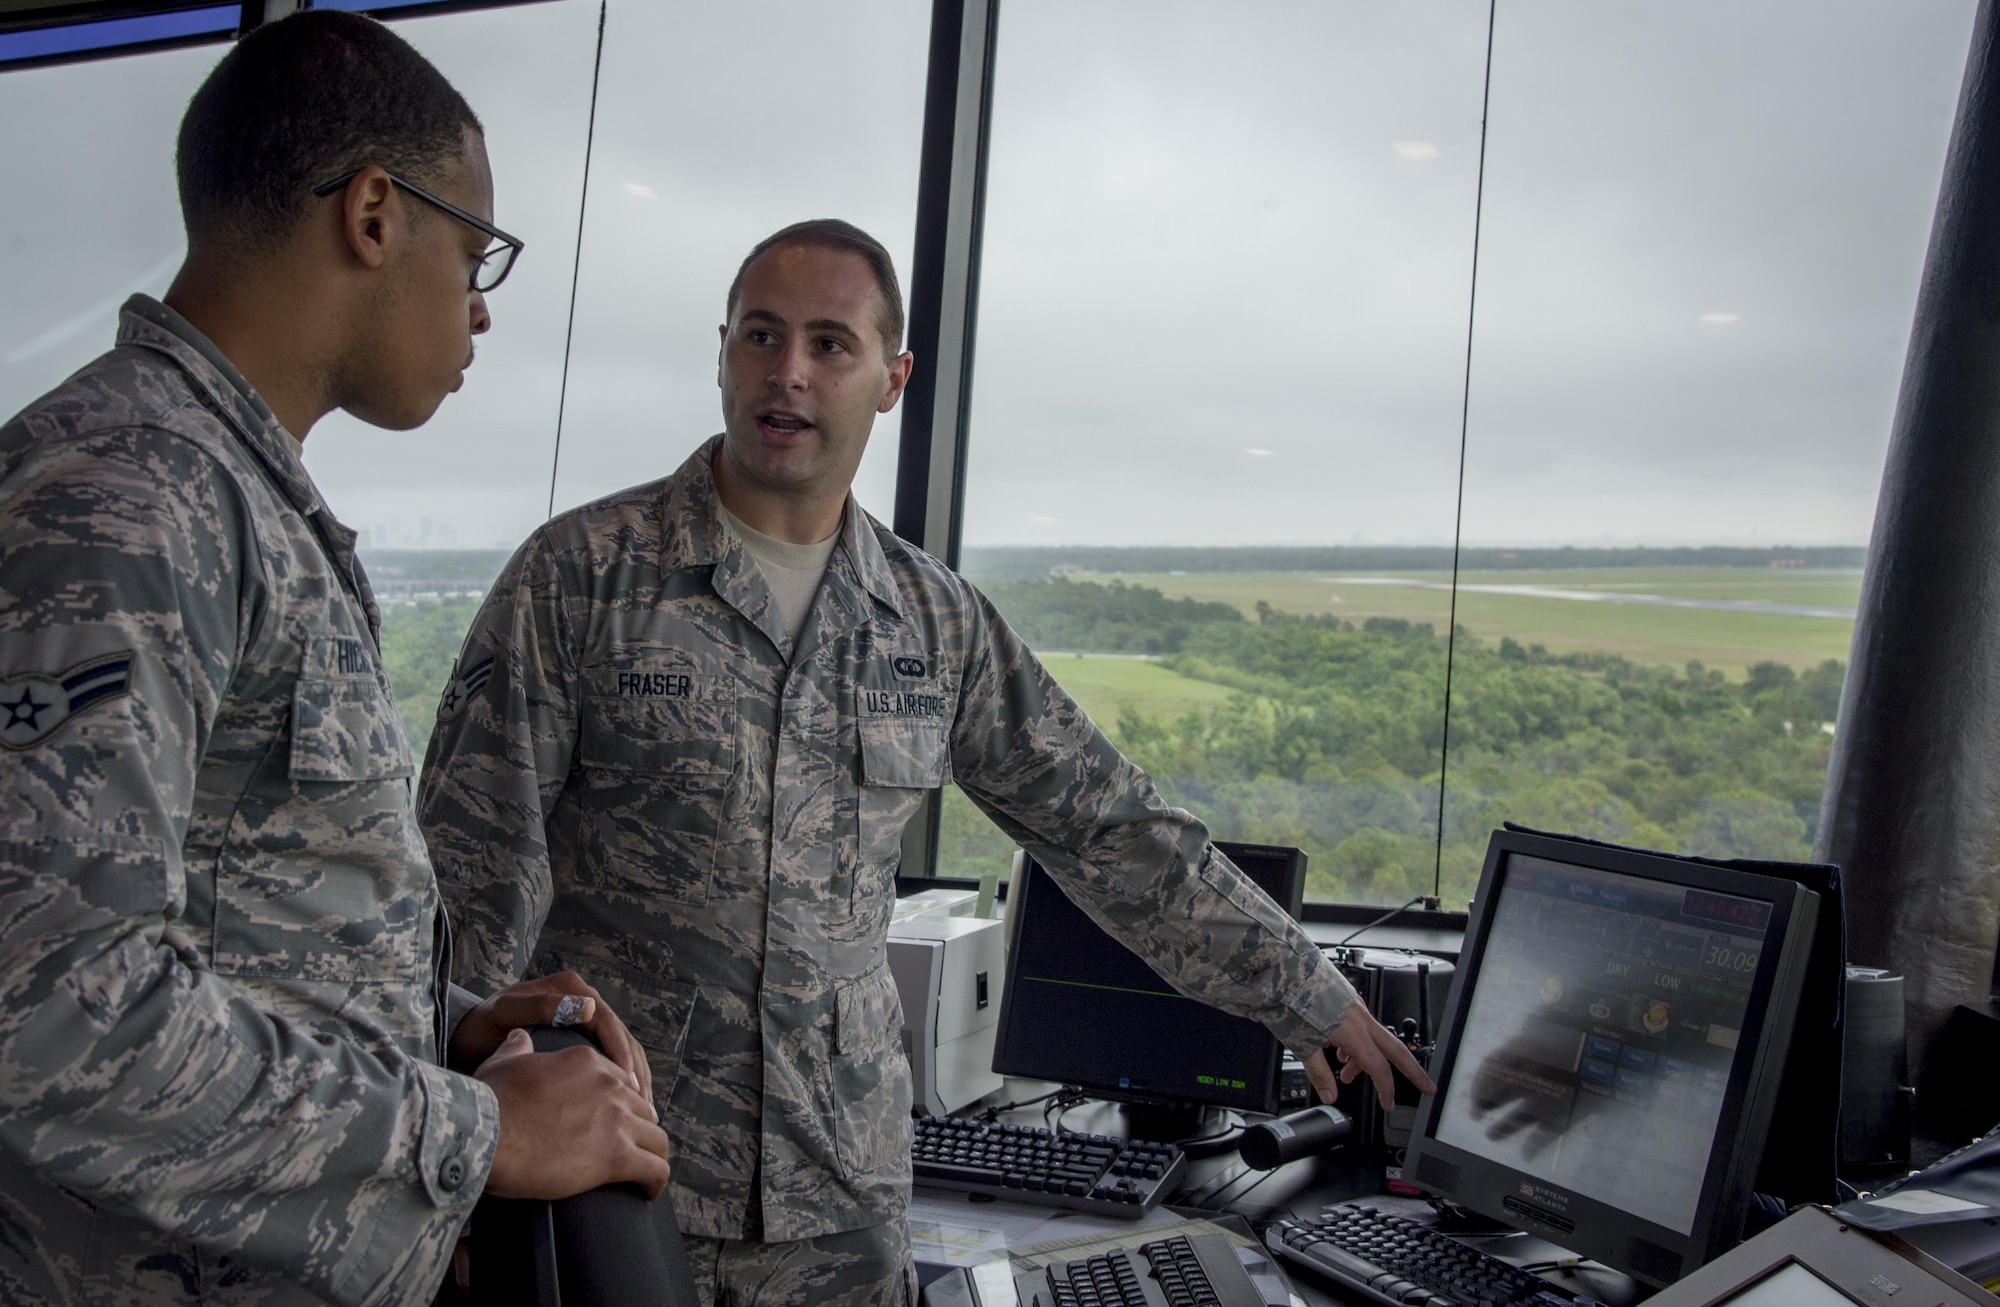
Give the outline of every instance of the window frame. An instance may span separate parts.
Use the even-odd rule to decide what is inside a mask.
[[[47,0],[0,15],[0,73],[70,63],[105,59],[191,46],[232,42],[258,27],[300,11],[318,7],[361,13],[384,20],[544,2],[540,0],[361,0],[314,5],[313,0]],[[54,39],[62,46],[31,54],[11,55],[8,51],[32,34]],[[233,23],[209,13],[210,23],[192,31],[171,21],[177,16],[198,20],[204,11],[236,10]]]
[[[1000,0],[934,0],[920,169],[915,247],[911,274],[909,347],[921,362],[905,392],[893,524],[895,532],[956,570],[960,561],[988,166],[990,155],[993,82]],[[943,791],[932,790],[905,831],[897,883],[899,895],[929,888],[977,888],[979,881],[936,875]],[[1337,925],[1364,925],[1384,915],[1382,906],[1307,902],[1302,920]],[[1383,925],[1463,931],[1465,912],[1408,910]]]
[[[959,563],[991,120],[995,38],[998,30],[999,0],[933,0],[909,312],[909,348],[919,361],[904,395],[892,530],[956,570]],[[935,877],[943,791],[932,790],[905,829],[901,865],[921,869],[920,885],[946,885]]]
[[[893,529],[955,569],[961,556],[1000,0],[932,0],[914,246],[910,269],[909,346],[921,361],[905,394],[896,473]],[[542,0],[319,0],[240,0],[241,19],[235,30],[153,37],[8,60],[0,53],[0,71],[114,57],[185,45],[225,42],[303,8],[335,7],[388,20],[535,3]],[[0,39],[17,33],[79,30],[217,8],[216,0],[46,0],[0,17]],[[942,791],[932,791],[904,834],[900,888],[971,886],[977,882],[936,876]],[[1379,906],[1315,902],[1305,907],[1307,921],[1358,925],[1381,914]],[[1393,918],[1394,925],[1462,925],[1463,913],[1418,910]],[[1462,440],[1459,477],[1466,473]]]
[[[1464,933],[1469,919],[1468,910],[1411,908],[1398,908],[1392,913],[1383,906],[1308,900],[1304,902],[1298,920],[1307,923],[1353,927],[1373,924],[1385,929],[1408,929]],[[899,875],[896,879],[896,893],[900,897],[930,889],[978,890],[982,883],[974,878]],[[1002,876],[996,891],[996,902],[1006,902],[1009,877]],[[1364,939],[1357,947],[1371,947]]]

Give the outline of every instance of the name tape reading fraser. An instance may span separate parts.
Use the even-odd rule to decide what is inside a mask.
[[[694,678],[688,674],[655,672],[619,672],[616,678],[616,689],[619,696],[644,697],[688,698],[694,696]]]

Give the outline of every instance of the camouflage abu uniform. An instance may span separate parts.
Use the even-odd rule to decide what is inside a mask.
[[[485,1085],[438,1068],[431,982],[437,892],[410,806],[411,756],[378,664],[377,615],[347,531],[326,512],[290,438],[215,347],[164,305],[136,296],[122,311],[119,345],[0,430],[0,977],[0,1301],[247,1304],[428,1302],[486,1172],[498,1133],[495,1099]]]
[[[544,526],[519,549],[476,619],[440,712],[418,808],[474,988],[572,965],[593,979],[651,1053],[657,1102],[671,1139],[676,1213],[689,1235],[792,1242],[901,1217],[910,1189],[910,1083],[886,947],[901,833],[926,790],[954,781],[1182,991],[1266,1024],[1297,1052],[1315,1051],[1348,1011],[1353,992],[1286,914],[1213,850],[1195,818],[1162,802],[1148,778],[1119,754],[970,585],[848,504],[843,530],[797,650],[743,544],[718,520],[708,442],[673,476],[578,509]]]

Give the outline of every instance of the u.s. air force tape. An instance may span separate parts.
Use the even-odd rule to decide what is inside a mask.
[[[873,690],[862,690],[857,697],[857,704],[863,716],[899,718],[943,718],[950,715],[951,706],[943,695],[932,693],[915,693]]]

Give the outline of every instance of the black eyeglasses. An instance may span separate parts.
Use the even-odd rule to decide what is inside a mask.
[[[428,202],[461,221],[488,235],[501,244],[486,251],[472,274],[470,288],[483,293],[491,292],[504,281],[525,245],[523,241],[506,233],[460,208],[389,172],[388,178],[396,186]],[[364,169],[357,168],[313,188],[315,197],[326,198],[343,188]]]

